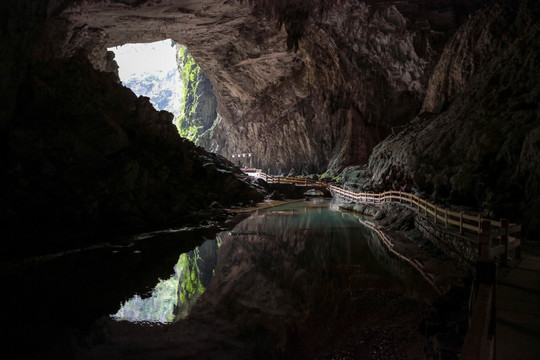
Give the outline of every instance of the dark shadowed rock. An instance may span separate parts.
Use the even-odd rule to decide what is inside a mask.
[[[378,189],[390,188],[393,184],[407,185],[425,192],[440,201],[463,204],[482,209],[485,216],[493,218],[506,217],[514,221],[523,220],[529,235],[539,232],[540,175],[538,166],[531,166],[539,157],[540,125],[538,102],[540,95],[538,62],[540,51],[540,28],[538,22],[539,7],[537,2],[506,2],[492,7],[473,18],[458,31],[445,50],[430,84],[424,109],[442,111],[438,114],[421,114],[407,128],[378,145],[375,150],[369,165],[374,187]]]
[[[253,188],[232,164],[218,155],[211,154],[181,138],[171,121],[172,114],[162,111],[158,113],[144,96],[137,98],[131,91],[119,85],[113,75],[96,71],[84,58],[73,58],[69,61],[40,62],[32,64],[19,95],[16,119],[4,135],[8,149],[2,175],[4,195],[0,207],[4,219],[15,234],[9,246],[20,247],[14,239],[39,234],[42,244],[47,244],[48,233],[128,230],[169,225],[180,222],[194,211],[205,208],[217,202],[224,205],[253,202],[262,199],[265,190]]]

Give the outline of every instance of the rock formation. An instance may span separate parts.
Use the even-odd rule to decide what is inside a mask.
[[[260,195],[246,183],[237,179],[241,175],[225,159],[213,154],[209,154],[189,141],[180,139],[169,112],[157,112],[146,97],[137,97],[129,90],[119,85],[112,74],[98,72],[83,58],[74,57],[67,61],[55,61],[33,64],[29,67],[26,80],[21,86],[18,99],[16,121],[9,127],[7,165],[4,169],[2,206],[3,218],[20,233],[29,234],[50,232],[112,230],[171,225],[191,216],[191,212],[204,209],[215,201],[225,205],[262,199]],[[87,89],[101,89],[95,93]]]
[[[431,79],[421,114],[405,129],[377,146],[368,166],[375,188],[387,188],[397,184],[413,187],[440,201],[466,205],[479,209],[489,218],[506,217],[523,223],[527,234],[531,235],[540,230],[538,215],[540,211],[540,173],[537,164],[539,158],[540,128],[538,101],[540,94],[538,62],[540,54],[539,6],[537,2],[524,1],[520,2],[502,2],[471,18],[448,43]]]
[[[186,46],[213,84],[218,101],[222,122],[201,142],[210,150],[227,156],[233,153],[250,151],[256,155],[257,165],[286,173],[293,167],[296,171],[321,172],[329,167],[337,171],[346,165],[367,161],[373,147],[389,133],[392,127],[406,123],[421,106],[429,75],[441,43],[458,24],[462,16],[478,6],[481,1],[440,1],[427,5],[420,1],[405,2],[346,1],[333,4],[317,1],[256,1],[244,2],[207,0],[195,3],[183,1],[165,2],[150,0],[114,2],[96,1],[50,3],[48,10],[50,16],[35,52],[40,58],[67,57],[83,49],[97,69],[106,70],[111,67],[103,48],[129,42],[143,42],[170,38]],[[284,24],[283,28],[276,28],[276,24]],[[296,52],[286,51],[292,47]]]
[[[183,86],[182,111],[179,117],[178,122],[179,131],[181,135],[197,143],[202,134],[210,130],[218,120],[217,105],[217,100],[213,90],[213,86],[204,72],[195,62],[193,58],[184,47],[181,46],[176,57],[178,70],[181,75]]]
[[[493,218],[502,217],[523,223],[524,237],[536,238],[540,227],[540,132],[539,109],[540,3],[536,0],[311,0],[1,0],[0,5],[0,98],[0,214],[5,235],[0,243],[2,261],[39,252],[48,253],[64,246],[81,247],[103,239],[110,232],[180,224],[213,207],[257,201],[263,194],[224,158],[235,153],[252,152],[255,165],[275,173],[339,173],[351,164],[355,170],[342,173],[344,178],[372,191],[404,186],[446,205],[468,205]],[[169,113],[156,111],[145,97],[137,97],[119,84],[116,65],[106,48],[130,42],[149,42],[168,38],[185,45],[212,84],[220,117],[199,141],[210,153],[179,136]],[[118,325],[110,351],[121,357],[155,357],[153,350],[162,345],[173,358],[179,345],[192,355],[192,336],[202,340],[198,343],[215,350],[216,334],[230,330],[223,321],[214,332],[153,328],[159,342],[150,342],[146,328],[134,334]],[[289,257],[303,242],[286,241],[277,249]],[[370,338],[394,339],[393,333],[365,332]],[[84,242],[55,235],[65,232],[82,234]],[[247,301],[256,321],[263,319]],[[237,336],[250,336],[251,326]],[[233,350],[242,343],[226,341]],[[253,266],[269,269],[258,259]],[[328,260],[329,251],[323,251],[321,260]],[[258,254],[263,243],[253,242]],[[249,280],[241,290],[254,288]],[[94,345],[105,339],[96,334]],[[373,305],[373,298],[366,296],[366,304]],[[255,272],[245,271],[248,281]],[[35,289],[23,284],[33,296]],[[306,231],[300,241],[311,238]],[[300,334],[291,328],[290,337]],[[35,324],[20,323],[24,329]],[[388,323],[395,329],[394,316]],[[38,329],[49,329],[47,322]],[[270,298],[261,291],[263,301]]]
[[[500,7],[482,8],[491,1],[474,0],[346,1],[218,0],[89,0],[81,1],[9,0],[1,2],[1,76],[2,182],[2,215],[18,224],[44,216],[42,224],[122,222],[155,223],[181,216],[187,195],[183,183],[191,184],[201,176],[233,176],[231,171],[206,161],[209,156],[178,138],[167,114],[154,112],[146,99],[137,99],[115,84],[116,65],[106,48],[130,42],[148,42],[170,38],[186,47],[213,85],[221,119],[199,140],[206,148],[226,157],[233,153],[253,152],[255,165],[274,172],[337,173],[347,165],[366,165],[374,147],[390,134],[400,130],[421,111],[425,112],[400,134],[379,146],[369,165],[375,187],[404,181],[439,197],[481,206],[495,214],[538,210],[538,175],[535,165],[538,138],[537,73],[533,66],[538,52],[538,7],[534,1],[514,2],[503,0]],[[201,206],[220,197],[217,189],[224,185],[221,180],[201,189]],[[481,8],[483,13],[468,20],[468,16]],[[447,43],[461,23],[465,26]]]
[[[201,142],[208,148],[223,154],[249,151],[255,154],[258,165],[273,172],[288,173],[291,168],[298,172],[321,172],[329,168],[337,172],[346,165],[366,162],[374,146],[387,135],[394,126],[405,124],[420,108],[433,62],[437,55],[437,43],[456,25],[452,18],[454,14],[451,8],[425,11],[432,19],[421,16],[415,4],[359,2],[347,1],[330,6],[311,1],[307,7],[318,4],[318,8],[305,10],[311,14],[302,21],[304,29],[295,31],[303,36],[292,40],[288,30],[288,45],[300,43],[296,53],[266,54],[270,49],[262,49],[260,54],[244,55],[233,63],[236,71],[250,76],[239,80],[248,86],[234,98],[235,105],[246,93],[245,89],[254,89],[257,97],[250,95],[232,111],[220,110],[223,119],[208,141]],[[284,11],[286,15],[276,17],[287,24],[287,11],[280,8],[281,2],[275,2],[274,12]],[[217,94],[222,93],[220,87],[227,78],[221,78],[216,84]],[[296,11],[307,2],[294,2]],[[228,103],[229,98],[221,98],[220,104]],[[238,79],[239,74],[235,73],[233,78]]]

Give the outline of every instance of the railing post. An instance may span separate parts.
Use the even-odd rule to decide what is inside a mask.
[[[501,244],[502,244],[504,248],[504,252],[500,256],[499,263],[500,261],[501,266],[507,266],[508,252],[508,220],[506,219],[502,219],[500,220],[501,224]]]
[[[477,283],[490,285],[492,292],[492,299],[490,309],[490,320],[487,335],[488,339],[492,340],[493,352],[495,347],[496,307],[495,301],[496,299],[495,293],[496,281],[496,263],[491,257],[491,222],[488,220],[482,220],[480,224],[479,223],[480,231],[478,237],[479,247],[480,251],[476,272]]]
[[[460,211],[460,215],[459,228],[459,234],[462,235],[463,233],[463,211]]]
[[[479,232],[482,231],[481,225],[482,221],[481,213],[480,215],[479,213],[477,217],[478,217],[477,223],[478,221],[478,226]]]
[[[478,243],[479,257],[480,261],[487,261],[491,259],[491,222],[488,220],[483,220],[480,224],[480,230],[478,236]]]

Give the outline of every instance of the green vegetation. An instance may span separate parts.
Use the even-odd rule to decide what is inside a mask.
[[[337,175],[335,174],[331,171],[328,170],[323,173],[324,174],[319,175],[319,179],[323,180],[324,179],[331,179],[331,181],[339,182],[340,180],[340,176],[338,173]]]
[[[195,142],[200,130],[201,126],[197,125],[193,123],[193,117],[197,108],[198,98],[197,93],[197,89],[199,81],[200,68],[184,46],[179,46],[178,58],[181,63],[181,75],[183,87],[182,92],[183,96],[180,114],[178,118],[178,127],[180,135],[194,142]]]
[[[175,274],[166,280],[160,280],[152,292],[151,296],[147,298],[142,298],[138,294],[124,303],[116,314],[111,316],[118,320],[126,320],[134,322],[153,322],[170,323],[176,319],[185,317],[191,307],[205,290],[201,282],[202,275],[197,262],[200,261],[199,249],[197,248],[191,252],[182,254],[174,268]]]
[[[181,62],[181,75],[183,88],[182,91],[183,96],[180,114],[178,118],[178,128],[181,136],[195,142],[197,136],[199,131],[199,126],[193,124],[192,119],[196,106],[197,99],[195,95],[196,93],[200,69],[197,65],[194,60],[185,47],[179,46],[179,52],[178,57]]]
[[[184,46],[179,46],[177,58],[177,62],[182,81],[182,94],[180,113],[176,120],[178,129],[181,136],[197,143],[200,135],[212,127],[217,117],[217,100],[213,92],[212,84],[205,74],[197,64],[194,59]]]
[[[186,121],[185,118],[181,117],[178,122],[179,126],[178,128],[180,136],[185,138],[195,143],[197,142],[198,136],[200,132],[200,126],[192,125],[184,125]]]
[[[188,257],[188,254],[182,254],[178,262],[181,281],[180,285],[181,289],[179,293],[180,297],[180,302],[184,304],[200,296],[205,290],[205,289],[200,280],[201,278],[201,274],[197,262],[200,258],[198,248],[193,252],[193,256]]]
[[[175,318],[174,310],[177,304],[178,295],[177,297],[179,280],[176,273],[172,277],[167,280],[161,280],[153,290],[151,296],[147,298],[142,298],[137,294],[132,298],[123,303],[119,311],[112,317],[118,320],[126,320],[134,322],[156,322],[167,323],[172,322]]]

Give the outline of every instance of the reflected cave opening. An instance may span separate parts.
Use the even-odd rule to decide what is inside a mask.
[[[217,237],[213,239],[209,239],[191,251],[180,254],[178,261],[174,266],[174,273],[168,278],[159,278],[155,287],[145,295],[137,293],[122,303],[121,308],[110,317],[118,321],[124,320],[137,323],[171,323],[186,317],[191,308],[205,291],[214,275],[217,263],[217,250],[221,244],[221,239]]]

